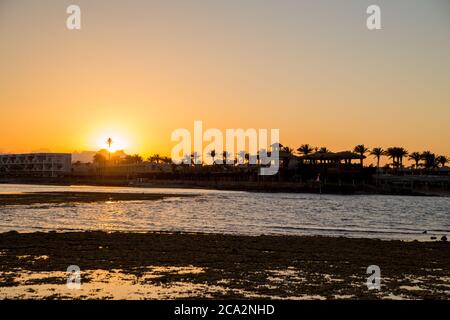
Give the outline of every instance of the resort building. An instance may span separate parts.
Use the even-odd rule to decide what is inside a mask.
[[[0,176],[18,176],[41,177],[58,177],[72,174],[71,173],[72,168],[71,165],[71,154],[61,153],[31,153],[29,154],[0,154]]]
[[[321,168],[362,171],[362,161],[367,157],[350,151],[334,152],[322,152],[318,151],[307,155],[298,156],[287,153],[283,151],[280,151],[280,159],[283,166],[289,169],[308,168]]]

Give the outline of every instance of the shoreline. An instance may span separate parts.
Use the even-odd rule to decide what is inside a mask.
[[[49,204],[74,203],[112,202],[121,201],[154,201],[172,197],[183,197],[194,196],[192,195],[185,195],[179,194],[175,195],[169,194],[132,193],[99,192],[77,192],[65,191],[61,192],[55,191],[49,192],[32,192],[12,194],[0,194],[0,206],[13,205]]]
[[[77,180],[63,181],[59,179],[53,179],[45,180],[40,179],[36,180],[20,180],[12,181],[0,180],[0,185],[17,184],[32,185],[65,186],[85,186],[108,187],[152,188],[167,188],[216,190],[253,192],[262,193],[297,193],[351,195],[393,195],[427,197],[450,197],[450,192],[436,190],[428,191],[410,191],[388,192],[376,190],[370,185],[356,187],[351,185],[339,186],[330,185],[319,188],[317,185],[301,185],[291,182],[272,182],[268,183],[254,182],[236,182],[222,181],[218,182],[212,181],[166,180],[158,180],[142,183],[133,183],[123,180],[111,180],[93,181]]]
[[[0,253],[2,261],[0,268],[0,298],[84,298],[95,299],[138,298],[165,298],[169,299],[186,298],[247,299],[251,298],[282,299],[450,299],[450,243],[440,241],[428,242],[313,236],[289,236],[273,235],[251,236],[197,233],[165,232],[154,232],[142,233],[89,231],[85,232],[44,232],[25,233],[9,232],[0,234]],[[78,265],[84,273],[83,281],[90,290],[76,293],[64,291],[66,280],[64,276],[68,265]],[[377,265],[381,268],[382,285],[381,290],[368,290],[366,284],[367,277],[366,270],[369,265]],[[130,293],[124,296],[117,295],[119,291]],[[52,285],[53,291],[45,291]]]

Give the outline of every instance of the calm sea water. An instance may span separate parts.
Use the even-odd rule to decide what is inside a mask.
[[[144,201],[101,203],[40,204],[23,206],[0,206],[0,232],[15,230],[20,232],[49,231],[103,230],[108,231],[186,231],[253,235],[266,234],[305,235],[324,235],[354,237],[365,237],[391,239],[414,239],[425,240],[434,235],[450,235],[450,198],[397,196],[371,195],[354,195],[350,196],[306,194],[268,193],[257,193],[188,189],[176,189],[74,186],[0,185],[0,193],[13,193],[38,191],[135,192],[177,194],[195,194],[197,197],[173,198],[156,201]],[[427,229],[427,234],[422,234]]]

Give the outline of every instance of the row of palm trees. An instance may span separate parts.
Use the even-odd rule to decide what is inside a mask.
[[[443,155],[437,156],[433,153],[429,151],[419,152],[413,152],[409,153],[405,148],[401,147],[390,147],[385,150],[381,147],[377,147],[370,150],[365,148],[363,144],[358,146],[353,151],[363,155],[367,152],[373,156],[377,159],[377,168],[379,168],[380,160],[382,156],[386,156],[392,159],[392,163],[395,168],[403,168],[403,159],[407,157],[409,160],[414,161],[414,168],[418,169],[418,168],[422,167],[428,169],[439,167],[439,166],[444,167],[450,160],[449,158]]]
[[[94,160],[93,158],[94,163],[101,164],[105,164],[109,163],[114,164],[138,164],[144,162],[144,158],[138,154],[121,156],[122,154],[111,153],[111,155],[107,156],[101,152],[99,152],[94,155]],[[172,163],[172,159],[170,157],[162,156],[158,154],[154,154],[146,158],[147,161],[159,164],[167,163],[168,164]]]
[[[141,163],[144,161],[143,159],[139,154],[129,155],[122,156],[122,152],[120,153],[109,153],[107,157],[104,152],[100,151],[94,155],[93,160],[94,163],[103,165],[108,163],[115,164],[136,164]]]
[[[450,159],[443,155],[437,156],[433,153],[429,151],[408,153],[406,149],[402,147],[390,147],[384,150],[381,146],[370,149],[361,144],[354,147],[353,152],[361,156],[361,164],[363,164],[363,159],[366,154],[373,156],[377,162],[377,169],[380,165],[381,157],[386,156],[392,160],[392,165],[396,168],[402,168],[404,159],[408,156],[408,159],[414,162],[414,168],[418,168],[422,167],[428,169],[436,168],[440,166],[443,167],[450,162]],[[94,157],[94,163],[103,164],[110,162],[117,164],[136,164],[144,162],[143,157],[137,154],[131,155],[126,155],[123,159],[113,154],[107,158],[103,153],[99,152]],[[325,147],[317,148],[308,144],[304,144],[296,149],[296,154],[306,156],[316,152],[327,153],[331,151]],[[172,163],[172,158],[157,154],[153,154],[145,160],[159,164],[165,163],[168,164]],[[225,151],[220,154],[214,150],[210,150],[208,154],[214,164],[221,155],[224,164],[231,154]],[[200,156],[195,152],[190,155],[185,155],[184,163],[198,164]],[[238,163],[238,158],[240,158],[242,163],[248,162],[252,156],[244,151],[239,151],[234,163]],[[280,150],[287,156],[295,154],[294,149],[280,144]],[[253,157],[259,161],[259,153]]]
[[[416,168],[423,167],[428,169],[435,168],[439,166],[443,167],[450,162],[450,159],[445,156],[437,156],[429,151],[408,153],[406,149],[402,147],[391,147],[386,149],[386,150],[381,147],[377,147],[370,149],[361,144],[354,147],[353,152],[354,152],[361,156],[361,164],[365,155],[368,154],[377,159],[377,168],[381,167],[380,166],[381,157],[386,156],[390,158],[394,167],[399,168],[403,168],[403,160],[409,155],[408,159],[414,161],[415,165],[413,166]],[[296,150],[299,155],[308,155],[315,152],[326,153],[331,152],[327,147],[316,148],[308,144],[303,144]],[[213,163],[221,156],[224,164],[228,158],[229,159],[230,154],[225,150],[220,156],[216,150],[212,150],[207,153],[211,158]],[[161,157],[158,153],[147,158],[147,160],[151,162],[162,163],[171,163],[171,159],[167,157]],[[185,163],[197,164],[200,156],[195,152],[190,155],[186,155]],[[236,156],[248,163],[251,157],[252,156],[244,151],[239,151]],[[294,155],[294,149],[287,146],[280,145],[280,150],[289,155]],[[259,159],[259,152],[254,158]],[[235,158],[234,163],[239,162]]]
[[[171,158],[166,156],[162,156],[158,154],[153,154],[147,158],[147,161],[152,162],[154,162],[158,164],[163,163],[172,163],[172,159]]]
[[[406,149],[402,147],[391,147],[384,149],[381,147],[375,147],[371,149],[362,144],[361,144],[354,147],[353,152],[361,156],[361,164],[363,164],[363,155],[364,157],[367,153],[377,159],[377,168],[380,168],[380,161],[383,156],[386,156],[393,161],[391,162],[395,168],[403,168],[403,161],[407,156],[409,160],[415,161],[414,167],[417,168],[423,167],[427,169],[435,168],[439,166],[443,167],[450,162],[449,158],[443,155],[437,156],[433,153],[429,151],[408,153]],[[331,151],[325,147],[317,148],[319,147],[314,147],[308,144],[303,144],[296,149],[297,153],[305,156],[315,152],[326,153]],[[281,149],[280,150],[288,154],[293,155],[294,153],[294,149],[287,146],[280,145]]]

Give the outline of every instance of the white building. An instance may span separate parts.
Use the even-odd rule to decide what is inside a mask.
[[[56,177],[71,174],[71,154],[61,153],[33,153],[29,154],[0,154],[0,175],[18,175],[25,176],[48,177]]]

